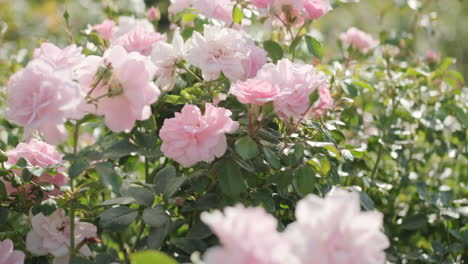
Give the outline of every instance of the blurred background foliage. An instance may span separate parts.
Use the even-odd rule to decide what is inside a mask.
[[[460,0],[332,0],[334,10],[313,24],[316,30],[315,35],[323,40],[325,47],[326,57],[324,62],[335,57],[339,52],[337,41],[338,35],[352,25],[376,35],[383,31],[404,46],[414,45],[415,56],[423,56],[429,50],[437,51],[441,57],[456,57],[458,70],[464,74],[465,80],[468,76],[468,50],[466,42],[468,35],[468,2]],[[123,12],[134,13],[144,16],[145,6],[158,6],[164,15],[160,25],[160,31],[168,30],[169,23],[166,16],[169,0],[101,0],[0,0],[0,81],[5,82],[7,79],[5,67],[11,67],[7,62],[13,55],[20,64],[28,60],[28,53],[41,42],[45,40],[59,44],[65,45],[67,41],[65,31],[66,27],[63,17],[64,10],[69,10],[71,27],[75,35],[89,24],[98,23],[107,16]]]

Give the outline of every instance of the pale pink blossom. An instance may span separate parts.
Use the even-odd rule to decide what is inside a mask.
[[[161,14],[158,8],[152,7],[148,9],[146,13],[147,18],[152,21],[159,21],[161,17]]]
[[[34,215],[30,215],[30,218],[32,229],[27,235],[26,240],[26,248],[32,253],[36,255],[45,255],[50,254],[58,259],[54,263],[61,262],[60,260],[67,259],[69,255],[70,243],[70,218],[65,213],[63,209],[57,209],[52,215],[46,216],[41,213]],[[88,238],[93,238],[97,236],[97,228],[92,223],[80,222],[78,218],[74,218],[74,237],[75,245],[79,245],[84,240]],[[85,243],[78,251],[85,256],[91,256],[92,252],[88,246]]]
[[[331,6],[330,5],[329,0],[304,0],[304,7],[306,11],[307,17],[307,18],[312,19],[317,19],[329,12],[331,10]]]
[[[11,77],[8,83],[7,90],[7,108],[6,117],[17,124],[24,127],[24,138],[27,139],[36,131],[43,137],[46,142],[53,144],[57,144],[66,139],[67,135],[64,124],[68,118],[78,119],[83,115],[76,109],[81,103],[84,96],[77,83],[72,80],[71,75],[68,71],[65,72],[59,71],[49,63],[39,58],[32,61],[24,68],[20,70]]]
[[[151,105],[158,99],[160,92],[152,81],[155,71],[155,67],[148,58],[136,52],[127,53],[122,46],[113,46],[105,52],[103,58],[92,56],[88,57],[88,66],[84,67],[79,79],[83,90],[90,94],[90,98],[93,103],[88,109],[98,115],[103,115],[107,126],[114,132],[128,131],[133,128],[136,120],[147,120],[151,115]],[[106,67],[110,63],[112,74],[108,81],[99,83],[95,89],[91,87],[98,67]]]
[[[15,165],[23,157],[30,165],[41,168],[56,167],[62,163],[62,159],[61,156],[54,146],[45,143],[33,138],[27,143],[19,143],[16,148],[5,153],[8,158],[7,163],[11,166]],[[63,168],[57,168],[56,174],[45,173],[38,177],[34,177],[33,181],[37,183],[52,183],[54,186],[59,187],[66,185],[68,181],[67,177],[62,174]],[[19,191],[11,185],[11,183],[4,181],[5,186],[8,194],[10,194]],[[56,195],[60,193],[57,187],[49,194]],[[25,190],[28,192],[32,189],[32,184],[25,186]],[[21,171],[14,172],[21,178]],[[46,199],[49,193],[44,193]]]
[[[148,31],[143,28],[137,28],[123,35],[116,39],[112,42],[112,46],[122,46],[128,52],[137,52],[143,55],[148,56],[151,52],[154,44],[155,44],[166,39],[166,36],[156,32],[152,31]]]
[[[327,78],[325,74],[319,72],[311,65],[299,64],[293,63],[286,59],[282,59],[275,65],[270,63],[263,66],[261,70],[257,73],[256,79],[266,81],[279,87],[280,91],[274,100],[274,106],[280,117],[286,120],[292,119],[298,121],[304,115],[308,116],[313,115],[321,115],[325,110],[330,108],[331,99],[327,90],[328,82]],[[309,96],[318,88],[319,100],[308,111],[310,101]]]
[[[50,64],[54,68],[57,70],[70,70],[72,71],[78,67],[83,61],[85,57],[82,53],[82,48],[75,45],[70,45],[62,49],[61,49],[52,43],[44,42],[46,43],[42,43],[40,47],[35,49],[33,56],[34,59],[39,59]]]
[[[254,208],[246,208],[242,205],[236,205],[238,206],[225,208],[223,212],[216,210],[211,213],[202,213],[201,218],[203,222],[209,226],[219,239],[221,245],[216,247],[210,248],[205,254],[203,259],[205,264],[217,264],[221,263],[230,264],[282,264],[287,263],[294,264],[298,263],[296,258],[291,254],[291,250],[287,241],[283,239],[277,229],[277,220],[260,207]]]
[[[274,1],[272,0],[249,0],[251,4],[252,4],[258,8],[266,8]]]
[[[115,27],[114,33],[112,36],[112,41],[117,39],[122,36],[136,29],[142,30],[148,32],[155,32],[155,30],[154,26],[149,20],[145,18],[137,19],[133,17],[125,16],[120,16],[118,19],[118,26]]]
[[[221,157],[227,151],[227,142],[226,133],[234,133],[240,125],[229,117],[233,114],[229,110],[220,107],[216,107],[209,103],[205,103],[205,114],[202,115],[200,109],[194,105],[185,105],[180,113],[176,113],[174,118],[166,119],[160,131],[160,137],[163,141],[161,149],[165,156],[173,159],[185,167],[189,167],[200,161],[211,162],[217,157]]]
[[[193,0],[170,0],[170,4],[171,3],[168,9],[169,13],[174,14],[176,14],[182,11],[191,7],[193,3]]]
[[[217,1],[209,0],[193,0],[193,7],[199,10],[201,14],[205,15],[205,16],[223,21],[227,23],[232,23],[232,12],[235,2],[230,0],[215,0]]]
[[[239,81],[233,85],[230,89],[229,93],[234,94],[241,103],[246,104],[262,105],[266,103],[274,100],[281,90],[275,85],[267,81],[261,80],[250,79],[245,81]]]
[[[370,34],[364,32],[354,27],[352,27],[347,30],[347,32],[340,34],[340,38],[344,43],[349,45],[363,53],[367,53],[371,50],[378,46],[379,42],[373,38]]]
[[[183,60],[187,53],[184,41],[182,37],[179,32],[179,28],[174,31],[173,39],[171,44],[164,42],[159,42],[154,46],[152,51],[151,56],[152,61],[156,67],[156,71],[155,74],[158,78],[156,84],[161,90],[165,91],[169,91],[173,89],[175,83],[176,77],[177,64]]]
[[[264,50],[257,47],[239,31],[232,29],[219,26],[205,25],[204,33],[203,35],[198,32],[194,32],[193,36],[187,41],[188,53],[186,58],[189,63],[201,69],[204,79],[208,81],[214,80],[218,78],[221,72],[231,81],[244,80],[256,74],[257,70],[266,62],[266,54]]]
[[[301,263],[309,263],[312,259],[315,264],[385,264],[385,250],[389,245],[388,239],[382,231],[383,225],[383,215],[378,212],[361,212],[359,195],[342,190],[334,190],[323,199],[312,194],[299,201],[296,208],[296,221],[288,226],[284,234],[285,239],[289,240],[295,255],[301,259]]]
[[[97,24],[92,27],[103,39],[108,41],[111,40],[115,30],[115,26],[116,24],[113,20],[105,19],[101,24]]]
[[[24,264],[25,255],[22,251],[14,250],[14,246],[12,241],[8,239],[7,240],[1,241],[0,242],[0,264]]]
[[[244,70],[244,74],[242,79],[254,78],[257,74],[257,73],[267,61],[267,52],[263,49],[255,45],[253,41],[248,41],[246,48],[247,48],[249,54],[247,58],[242,61],[243,68]]]
[[[433,50],[428,50],[426,53],[426,57],[427,61],[432,62],[430,63],[435,63],[440,61],[440,58],[437,52]]]

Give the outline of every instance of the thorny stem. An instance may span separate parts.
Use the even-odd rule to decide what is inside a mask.
[[[70,205],[69,220],[70,218],[70,258],[71,256],[72,258],[75,253],[75,239],[74,241],[75,233],[75,214],[74,201],[74,197],[72,197],[72,201]],[[78,144],[79,132],[80,123],[78,120],[75,124],[73,132],[73,154],[77,153]],[[73,179],[70,179],[70,188],[72,193],[74,193],[74,184]]]
[[[182,63],[180,63],[179,66],[183,69],[185,70],[196,78],[199,82],[203,82],[203,79],[201,78],[187,67]]]

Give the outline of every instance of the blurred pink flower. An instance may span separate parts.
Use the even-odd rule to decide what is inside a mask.
[[[100,24],[95,25],[92,27],[103,39],[108,41],[111,40],[115,30],[115,25],[116,23],[114,21],[107,19]]]
[[[251,3],[252,4],[258,8],[266,8],[274,1],[272,0],[249,0]]]
[[[70,239],[70,218],[65,214],[64,210],[59,208],[51,216],[46,216],[41,213],[34,215],[30,214],[30,218],[32,229],[27,235],[26,240],[26,248],[32,253],[38,255],[45,255],[50,254],[60,260],[67,259],[69,255]],[[75,245],[77,245],[87,238],[93,238],[97,236],[97,228],[92,223],[80,222],[78,218],[74,218],[74,224],[75,222],[74,235]],[[91,256],[92,252],[86,244],[80,248],[79,252],[85,256]]]
[[[297,122],[303,115],[309,116],[313,114],[320,115],[327,109],[331,107],[331,99],[327,87],[327,78],[325,74],[317,72],[315,68],[311,65],[300,64],[296,64],[286,59],[282,59],[275,65],[271,63],[264,65],[258,73],[255,79],[259,80],[263,80],[273,84],[279,87],[280,91],[274,101],[275,108],[281,118],[288,120],[291,118]],[[305,113],[309,107],[309,97],[317,88],[319,93],[319,99],[315,106],[312,107],[308,113]]]
[[[440,61],[440,60],[439,56],[437,52],[433,50],[428,50],[426,53],[426,57],[427,61],[431,62],[432,63],[436,63]]]
[[[209,226],[219,239],[221,245],[210,249],[204,254],[204,263],[209,264],[217,264],[221,263],[230,264],[276,264],[285,263],[294,264],[298,263],[295,257],[290,254],[291,250],[287,240],[283,239],[277,230],[277,220],[260,207],[254,208],[246,208],[242,205],[236,205],[238,206],[225,208],[223,212],[216,210],[211,213],[202,213],[201,218],[203,222]]]
[[[255,45],[253,41],[248,41],[248,42],[246,46],[247,49],[249,54],[247,58],[242,61],[244,72],[242,79],[254,78],[263,65],[265,65],[267,61],[267,52],[263,49]]]
[[[78,67],[83,61],[85,57],[82,53],[82,48],[75,45],[70,45],[62,49],[56,46],[52,43],[44,42],[46,43],[42,43],[40,47],[34,50],[33,59],[39,59],[50,64],[54,68],[57,70],[68,70],[72,71]]]
[[[280,91],[280,89],[275,85],[267,81],[261,80],[250,79],[245,81],[239,81],[231,86],[229,93],[234,94],[241,103],[246,104],[262,105],[266,103],[274,100]]]
[[[80,78],[80,82],[84,90],[88,93],[90,93],[95,74],[99,66],[104,66],[104,62],[109,63],[112,68],[112,74],[109,80],[105,83],[101,83],[91,92],[90,97],[97,101],[95,106],[88,106],[88,109],[98,115],[104,115],[106,125],[114,132],[128,131],[132,129],[136,120],[147,120],[151,115],[151,106],[158,98],[160,94],[159,90],[152,81],[155,71],[155,67],[148,58],[136,52],[127,53],[123,47],[119,46],[113,46],[105,52],[103,58],[97,57],[88,57],[88,61],[89,65],[81,73]]]
[[[36,166],[42,168],[46,168],[50,166],[56,166],[61,164],[62,160],[61,156],[54,146],[45,143],[33,138],[27,143],[19,143],[16,148],[5,153],[8,158],[7,164],[14,165],[22,158],[29,162],[32,166]],[[65,170],[62,168],[58,168],[57,173],[53,175],[46,173],[39,177],[35,177],[33,181],[37,183],[51,183],[58,187],[65,186],[68,182],[68,178],[59,172]],[[18,191],[9,182],[4,182],[8,194]],[[56,195],[60,194],[59,189],[55,189],[49,194]],[[26,191],[30,191],[33,185],[26,186]],[[21,171],[17,171],[17,175],[21,178]],[[48,197],[48,193],[44,193],[46,199]]]
[[[148,19],[144,18],[138,19],[133,17],[127,16],[120,16],[118,19],[118,26],[116,26],[114,30],[114,34],[112,36],[112,41],[113,41],[126,34],[136,29],[141,30],[147,32],[156,32],[154,26]]]
[[[160,131],[160,137],[163,142],[161,149],[165,156],[173,159],[185,167],[189,167],[200,161],[211,162],[217,157],[221,157],[227,151],[227,144],[226,133],[234,133],[237,129],[239,124],[231,119],[231,111],[224,108],[214,107],[211,103],[206,103],[204,116],[196,105],[185,105],[180,113],[176,113],[174,118],[166,119]]]
[[[24,68],[15,73],[9,80],[7,88],[7,100],[8,106],[6,114],[7,119],[14,122],[19,125],[24,127],[24,133],[23,137],[26,139],[30,138],[34,131],[38,131],[45,141],[52,144],[57,144],[66,139],[67,135],[64,124],[68,118],[73,118],[78,119],[84,114],[76,110],[79,104],[80,105],[84,97],[77,83],[73,82],[71,73],[59,71],[50,63],[44,61],[43,57],[38,55],[40,57],[32,61]]]
[[[307,18],[312,19],[317,19],[329,12],[331,10],[331,6],[330,5],[329,0],[304,0],[304,7],[306,11],[307,15]]]
[[[191,38],[187,41],[187,50],[188,48],[187,61],[191,64],[202,69],[203,78],[208,81],[214,80],[218,78],[221,72],[232,81],[243,80],[255,75],[258,70],[266,61],[266,52],[262,49],[255,46],[252,41],[243,36],[242,32],[232,29],[219,26],[205,25],[204,33],[203,35],[196,31]]]
[[[296,222],[289,225],[283,236],[290,241],[294,254],[300,258],[302,263],[310,263],[310,259],[317,264],[385,264],[385,250],[389,245],[388,239],[381,230],[383,226],[383,214],[376,212],[360,212],[360,195],[342,190],[333,190],[324,199],[311,194],[298,202],[296,209]]]
[[[340,35],[340,39],[345,43],[350,45],[354,48],[358,50],[363,53],[367,53],[371,50],[378,46],[379,42],[372,37],[371,35],[364,32],[354,27],[352,27],[347,30],[347,32],[343,33]]]
[[[154,7],[152,7],[148,9],[146,13],[147,18],[152,21],[159,21],[161,17],[161,14],[159,9]]]
[[[12,241],[8,239],[7,240],[1,241],[0,242],[0,264],[24,264],[25,255],[22,251],[14,250],[14,246]]]
[[[174,14],[178,13],[186,9],[191,7],[193,3],[193,0],[170,0],[171,6],[170,4],[168,11],[170,12],[168,13]]]
[[[177,63],[181,62],[185,57],[187,53],[183,38],[180,34],[179,29],[175,29],[172,42],[171,44],[162,41],[157,43],[153,48],[151,55],[152,61],[156,67],[156,73],[155,73],[158,78],[156,84],[161,90],[165,91],[169,91],[173,89],[176,79]]]
[[[227,99],[227,94],[223,93],[219,93],[214,99],[213,97],[213,105],[216,106],[223,101]]]
[[[225,22],[229,24],[232,23],[232,12],[235,2],[230,0],[215,0],[217,1],[209,0],[193,0],[193,7],[199,10],[201,14],[202,14],[210,18],[218,19]]]
[[[166,38],[166,36],[156,32],[152,31],[147,31],[142,28],[137,28],[121,36],[112,42],[112,46],[122,46],[128,52],[137,52],[141,54],[146,56],[150,55],[151,51],[152,51],[153,45],[160,41],[164,41]]]

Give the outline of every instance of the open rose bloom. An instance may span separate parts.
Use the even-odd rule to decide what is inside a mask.
[[[48,144],[32,138],[28,143],[19,143],[16,148],[5,153],[8,158],[7,163],[12,166],[18,162],[23,157],[30,165],[42,168],[55,167],[62,164],[62,158],[61,156],[54,146]],[[33,180],[36,183],[52,183],[56,188],[49,193],[43,192],[46,198],[50,195],[56,195],[60,194],[59,188],[67,184],[69,179],[63,174],[63,168],[60,167],[55,169],[56,173],[53,174],[45,173],[38,177],[34,177]],[[4,181],[7,192],[10,194],[22,191],[24,189],[13,187],[11,183]],[[28,184],[24,190],[27,192],[31,192],[32,184]],[[21,177],[21,171],[15,171],[16,174]]]

